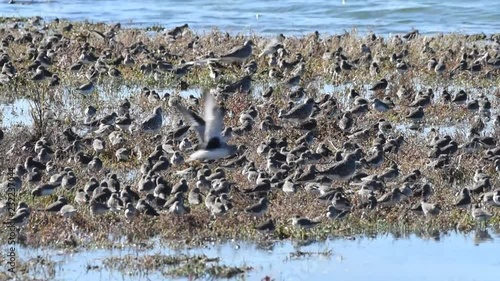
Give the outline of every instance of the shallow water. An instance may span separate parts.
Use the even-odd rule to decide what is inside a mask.
[[[29,113],[29,100],[25,99],[16,99],[13,103],[7,104],[0,103],[0,125],[5,126],[10,126],[18,124],[28,125],[32,125],[32,120]]]
[[[61,18],[73,20],[83,20],[113,22],[143,26],[162,25],[169,27],[186,23],[196,30],[205,30],[215,27],[234,32],[255,32],[267,34],[285,33],[298,35],[318,31],[331,34],[356,27],[362,32],[372,31],[383,34],[406,32],[416,27],[423,33],[432,33],[443,32],[492,33],[500,31],[500,2],[483,0],[472,1],[460,0],[431,1],[406,0],[335,0],[331,1],[317,0],[252,1],[234,0],[222,0],[214,1],[204,0],[166,1],[154,0],[106,0],[100,1],[78,0],[57,0],[53,1],[35,0],[18,0],[16,4],[9,5],[2,1],[0,15],[5,16],[41,16],[45,18]]]
[[[156,254],[171,255],[185,254],[190,255],[204,254],[209,258],[221,257],[221,265],[253,267],[245,276],[249,280],[260,280],[266,276],[274,280],[330,280],[334,277],[339,280],[364,280],[368,273],[373,280],[497,280],[500,267],[500,243],[496,242],[500,238],[500,234],[490,231],[479,231],[466,235],[455,233],[427,238],[414,236],[395,238],[391,235],[374,238],[360,237],[350,240],[345,239],[331,240],[321,243],[315,243],[305,246],[296,246],[291,242],[278,242],[269,249],[264,249],[254,244],[232,242],[203,248],[174,250],[162,247],[155,247],[151,250],[141,250],[128,248],[121,250],[91,250],[70,255],[48,250],[20,249],[22,259],[34,258],[38,256],[47,257],[56,262],[56,280],[161,280],[165,279],[157,272],[140,276],[132,276],[104,268],[103,263],[104,259],[112,257],[139,256]],[[298,251],[309,252],[310,256],[295,257],[291,254]],[[98,266],[98,269],[86,271],[87,266]]]

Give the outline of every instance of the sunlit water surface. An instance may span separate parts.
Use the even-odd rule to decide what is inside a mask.
[[[173,250],[159,246],[151,250],[141,250],[129,248],[117,250],[91,250],[74,254],[64,254],[60,252],[43,249],[20,249],[21,258],[48,257],[57,263],[57,280],[165,280],[157,271],[146,275],[138,275],[128,276],[129,272],[119,272],[107,269],[103,265],[104,260],[111,257],[140,256],[156,254],[171,255],[196,255],[203,254],[210,258],[221,257],[220,265],[254,268],[245,274],[246,280],[260,280],[266,276],[276,280],[366,280],[367,275],[372,280],[413,280],[417,281],[430,280],[498,280],[498,272],[500,272],[500,243],[500,234],[489,231],[479,231],[466,235],[456,233],[425,238],[413,236],[396,239],[391,235],[374,238],[363,238],[330,240],[305,246],[299,246],[289,241],[276,243],[267,249],[253,244],[231,242],[220,245],[213,245],[202,248]],[[297,251],[311,254],[300,257],[293,257]],[[99,268],[87,271],[87,266]]]

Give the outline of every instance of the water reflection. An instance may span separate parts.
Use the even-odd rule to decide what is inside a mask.
[[[474,244],[477,246],[482,243],[489,242],[493,242],[494,240],[490,233],[489,233],[488,229],[484,229],[484,230],[479,229],[475,231],[474,236]]]
[[[111,257],[117,258],[129,256],[140,257],[157,254],[166,255],[204,255],[210,258],[220,258],[220,265],[253,267],[245,276],[249,280],[260,280],[266,277],[276,280],[324,280],[333,278],[344,280],[366,280],[367,275],[374,280],[496,280],[494,272],[498,272],[500,264],[500,243],[495,243],[493,236],[500,237],[498,233],[491,234],[488,229],[464,235],[459,233],[440,233],[436,231],[424,231],[418,235],[386,235],[374,237],[361,236],[349,239],[340,238],[314,243],[299,243],[287,241],[279,241],[260,243],[230,242],[219,245],[208,244],[204,247],[170,249],[157,240],[153,248],[129,248],[110,250],[91,250],[69,254],[62,254],[58,251],[37,249],[20,249],[21,259],[35,258],[39,256],[50,258],[59,264],[56,270],[56,279],[67,280],[83,279],[94,280],[162,280],[166,277],[154,271],[138,276],[131,276],[126,272],[119,272],[102,266],[104,260]]]

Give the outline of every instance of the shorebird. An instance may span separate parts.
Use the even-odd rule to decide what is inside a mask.
[[[168,211],[170,213],[178,215],[182,215],[189,212],[189,209],[185,206],[183,204],[183,200],[179,200],[174,202],[173,203],[170,207]]]
[[[342,181],[346,181],[350,179],[354,174],[356,170],[356,153],[350,153],[342,160],[336,163],[332,166],[326,170],[317,172],[319,175],[323,175],[327,177],[332,180]]]
[[[172,187],[171,193],[174,194],[178,193],[179,192],[183,193],[188,192],[189,188],[188,184],[186,179],[182,178],[181,180]]]
[[[492,200],[496,207],[500,207],[500,190],[496,190],[494,195],[493,196]]]
[[[59,186],[59,184],[55,184],[47,183],[48,184],[43,184],[38,186],[34,189],[32,190],[31,194],[34,196],[45,196],[53,194],[58,186]]]
[[[167,34],[168,35],[175,39],[182,36],[189,28],[188,24],[187,23],[180,26],[177,26],[166,32]]]
[[[269,179],[263,179],[261,183],[259,184],[258,184],[252,188],[243,190],[243,193],[266,193],[270,191],[271,191],[271,184]]]
[[[421,202],[420,202],[423,213],[426,216],[434,216],[439,215],[442,209],[438,203],[429,203],[425,200],[422,199]]]
[[[471,214],[473,218],[481,224],[484,223],[485,227],[487,223],[487,222],[493,215],[487,211],[483,209],[478,205],[476,203],[471,209]]]
[[[161,128],[163,124],[163,120],[162,113],[163,111],[161,106],[157,106],[154,110],[153,114],[152,114],[145,119],[141,125],[141,129],[145,132],[150,133],[154,133],[158,132]]]
[[[377,92],[378,91],[383,91],[387,88],[388,84],[388,81],[384,78],[382,79],[371,87],[370,90],[373,91]]]
[[[260,218],[261,217],[267,212],[268,208],[269,201],[268,201],[267,197],[262,197],[259,201],[259,202],[250,206],[246,208],[245,209],[245,213],[246,213],[256,218]]]
[[[91,199],[90,204],[90,211],[93,216],[103,215],[109,211],[109,207],[105,204],[98,202],[94,199]]]
[[[246,75],[230,84],[222,86],[218,86],[218,90],[223,94],[227,96],[227,94],[235,93],[239,92],[240,93],[247,93],[250,91],[253,79],[250,75]]]
[[[341,211],[350,211],[351,209],[351,204],[347,198],[343,196],[343,194],[342,193],[337,191],[334,195],[334,197],[331,202],[333,207],[338,210]]]
[[[129,203],[127,203],[125,210],[125,218],[129,221],[130,221],[134,220],[137,215],[137,211],[136,209],[130,201]]]
[[[398,61],[396,65],[396,69],[398,73],[402,74],[408,71],[409,69],[409,68],[408,64],[400,59],[398,59]]]
[[[131,118],[129,113],[128,112],[124,115],[116,118],[115,122],[115,126],[119,128],[120,130],[125,131],[129,130],[130,127],[132,123],[132,121],[134,121],[135,120]]]
[[[391,108],[388,104],[382,101],[377,98],[376,97],[373,101],[372,107],[376,110],[380,112],[386,112],[390,110]]]
[[[276,228],[274,221],[271,218],[263,223],[255,227],[256,230],[261,233],[267,233],[274,232]]]
[[[11,217],[4,222],[4,224],[11,225],[13,225],[17,227],[21,227],[26,225],[28,223],[31,212],[31,211],[28,205],[24,202],[19,202],[17,206],[16,213]]]
[[[470,194],[469,189],[465,188],[463,188],[460,193],[460,196],[454,205],[456,207],[462,209],[467,209],[471,203],[471,198]]]
[[[231,50],[226,54],[223,55],[218,58],[209,59],[209,61],[217,61],[227,63],[235,63],[233,62],[243,63],[248,58],[252,55],[252,50],[253,42],[252,40],[248,40],[244,42],[243,46],[237,47],[236,47]]]
[[[401,199],[401,195],[405,196],[400,190],[400,189],[396,187],[390,192],[386,193],[383,195],[378,199],[377,198],[378,205],[389,207],[396,205]]]
[[[221,216],[222,216],[227,213],[227,209],[226,207],[222,201],[221,197],[214,197],[214,201],[208,205],[210,207],[208,207],[211,212],[212,216],[216,217]],[[206,206],[208,204],[207,199],[205,202]],[[208,197],[208,195],[206,199],[210,198]]]
[[[424,107],[420,106],[415,110],[410,112],[406,117],[406,119],[408,119],[414,122],[420,122],[424,117],[424,113],[423,108]]]
[[[297,190],[298,184],[294,183],[290,178],[286,178],[284,182],[283,181],[283,186],[280,188],[284,191],[283,192],[292,194],[293,193],[297,192]]]
[[[171,164],[174,166],[178,166],[183,164],[184,162],[184,157],[179,153],[181,152],[175,151],[170,160]]]
[[[265,56],[268,55],[272,55],[276,53],[278,49],[283,48],[283,46],[282,44],[285,37],[283,34],[279,34],[279,35],[269,41],[262,51],[259,55],[259,57]]]
[[[310,229],[321,223],[322,222],[314,221],[310,220],[309,218],[301,217],[298,214],[291,219],[292,223],[292,226],[303,229]]]
[[[76,89],[78,92],[85,96],[90,95],[94,90],[94,85],[92,81],[90,81],[84,84],[83,84]]]
[[[314,108],[315,102],[313,98],[309,98],[302,104],[297,105],[291,109],[287,112],[283,110],[280,111],[278,117],[282,119],[289,120],[295,122],[300,122],[304,121],[309,118],[312,113]]]
[[[77,209],[73,206],[69,204],[65,204],[67,205],[62,206],[59,212],[59,213],[63,218],[67,218],[74,217],[77,211]]]
[[[468,97],[467,93],[463,90],[461,90],[453,97],[452,102],[456,104],[462,105],[466,103],[468,98]]]
[[[326,217],[333,220],[337,219],[341,219],[345,217],[348,213],[349,215],[349,211],[345,210],[339,210],[337,209],[333,206],[328,206]]]
[[[435,64],[434,70],[436,74],[443,74],[446,70],[446,66],[444,62],[444,57],[441,57],[436,65]]]
[[[203,200],[200,190],[200,188],[196,187],[189,192],[188,197],[188,203],[191,205],[197,205],[201,204]]]
[[[139,199],[137,203],[136,208],[137,212],[144,214],[148,216],[159,216],[159,214],[151,205],[147,203],[145,199]]]
[[[68,200],[63,196],[59,196],[57,200],[46,207],[44,210],[48,212],[52,212],[55,213],[60,212],[61,208],[66,205],[68,204]]]
[[[233,154],[237,151],[237,147],[234,145],[228,145],[224,140],[221,135],[223,124],[224,110],[216,106],[214,98],[211,93],[206,93],[204,96],[205,103],[204,118],[202,118],[195,113],[186,108],[179,103],[176,104],[177,109],[183,114],[186,119],[191,121],[192,125],[197,133],[199,142],[199,149],[190,155],[189,159],[192,161],[195,160],[203,161],[210,160],[215,160],[227,157]]]

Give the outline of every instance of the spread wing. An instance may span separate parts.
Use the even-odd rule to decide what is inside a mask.
[[[179,103],[176,103],[175,107],[180,111],[186,120],[188,120],[191,125],[195,130],[201,143],[204,143],[205,139],[205,130],[206,124],[204,119],[196,113],[188,109]]]
[[[213,138],[221,139],[221,133],[223,125],[223,120],[224,114],[221,108],[216,106],[214,98],[212,94],[206,93],[204,97],[205,101],[205,113],[204,111],[206,124],[205,133],[205,139],[208,143]]]

